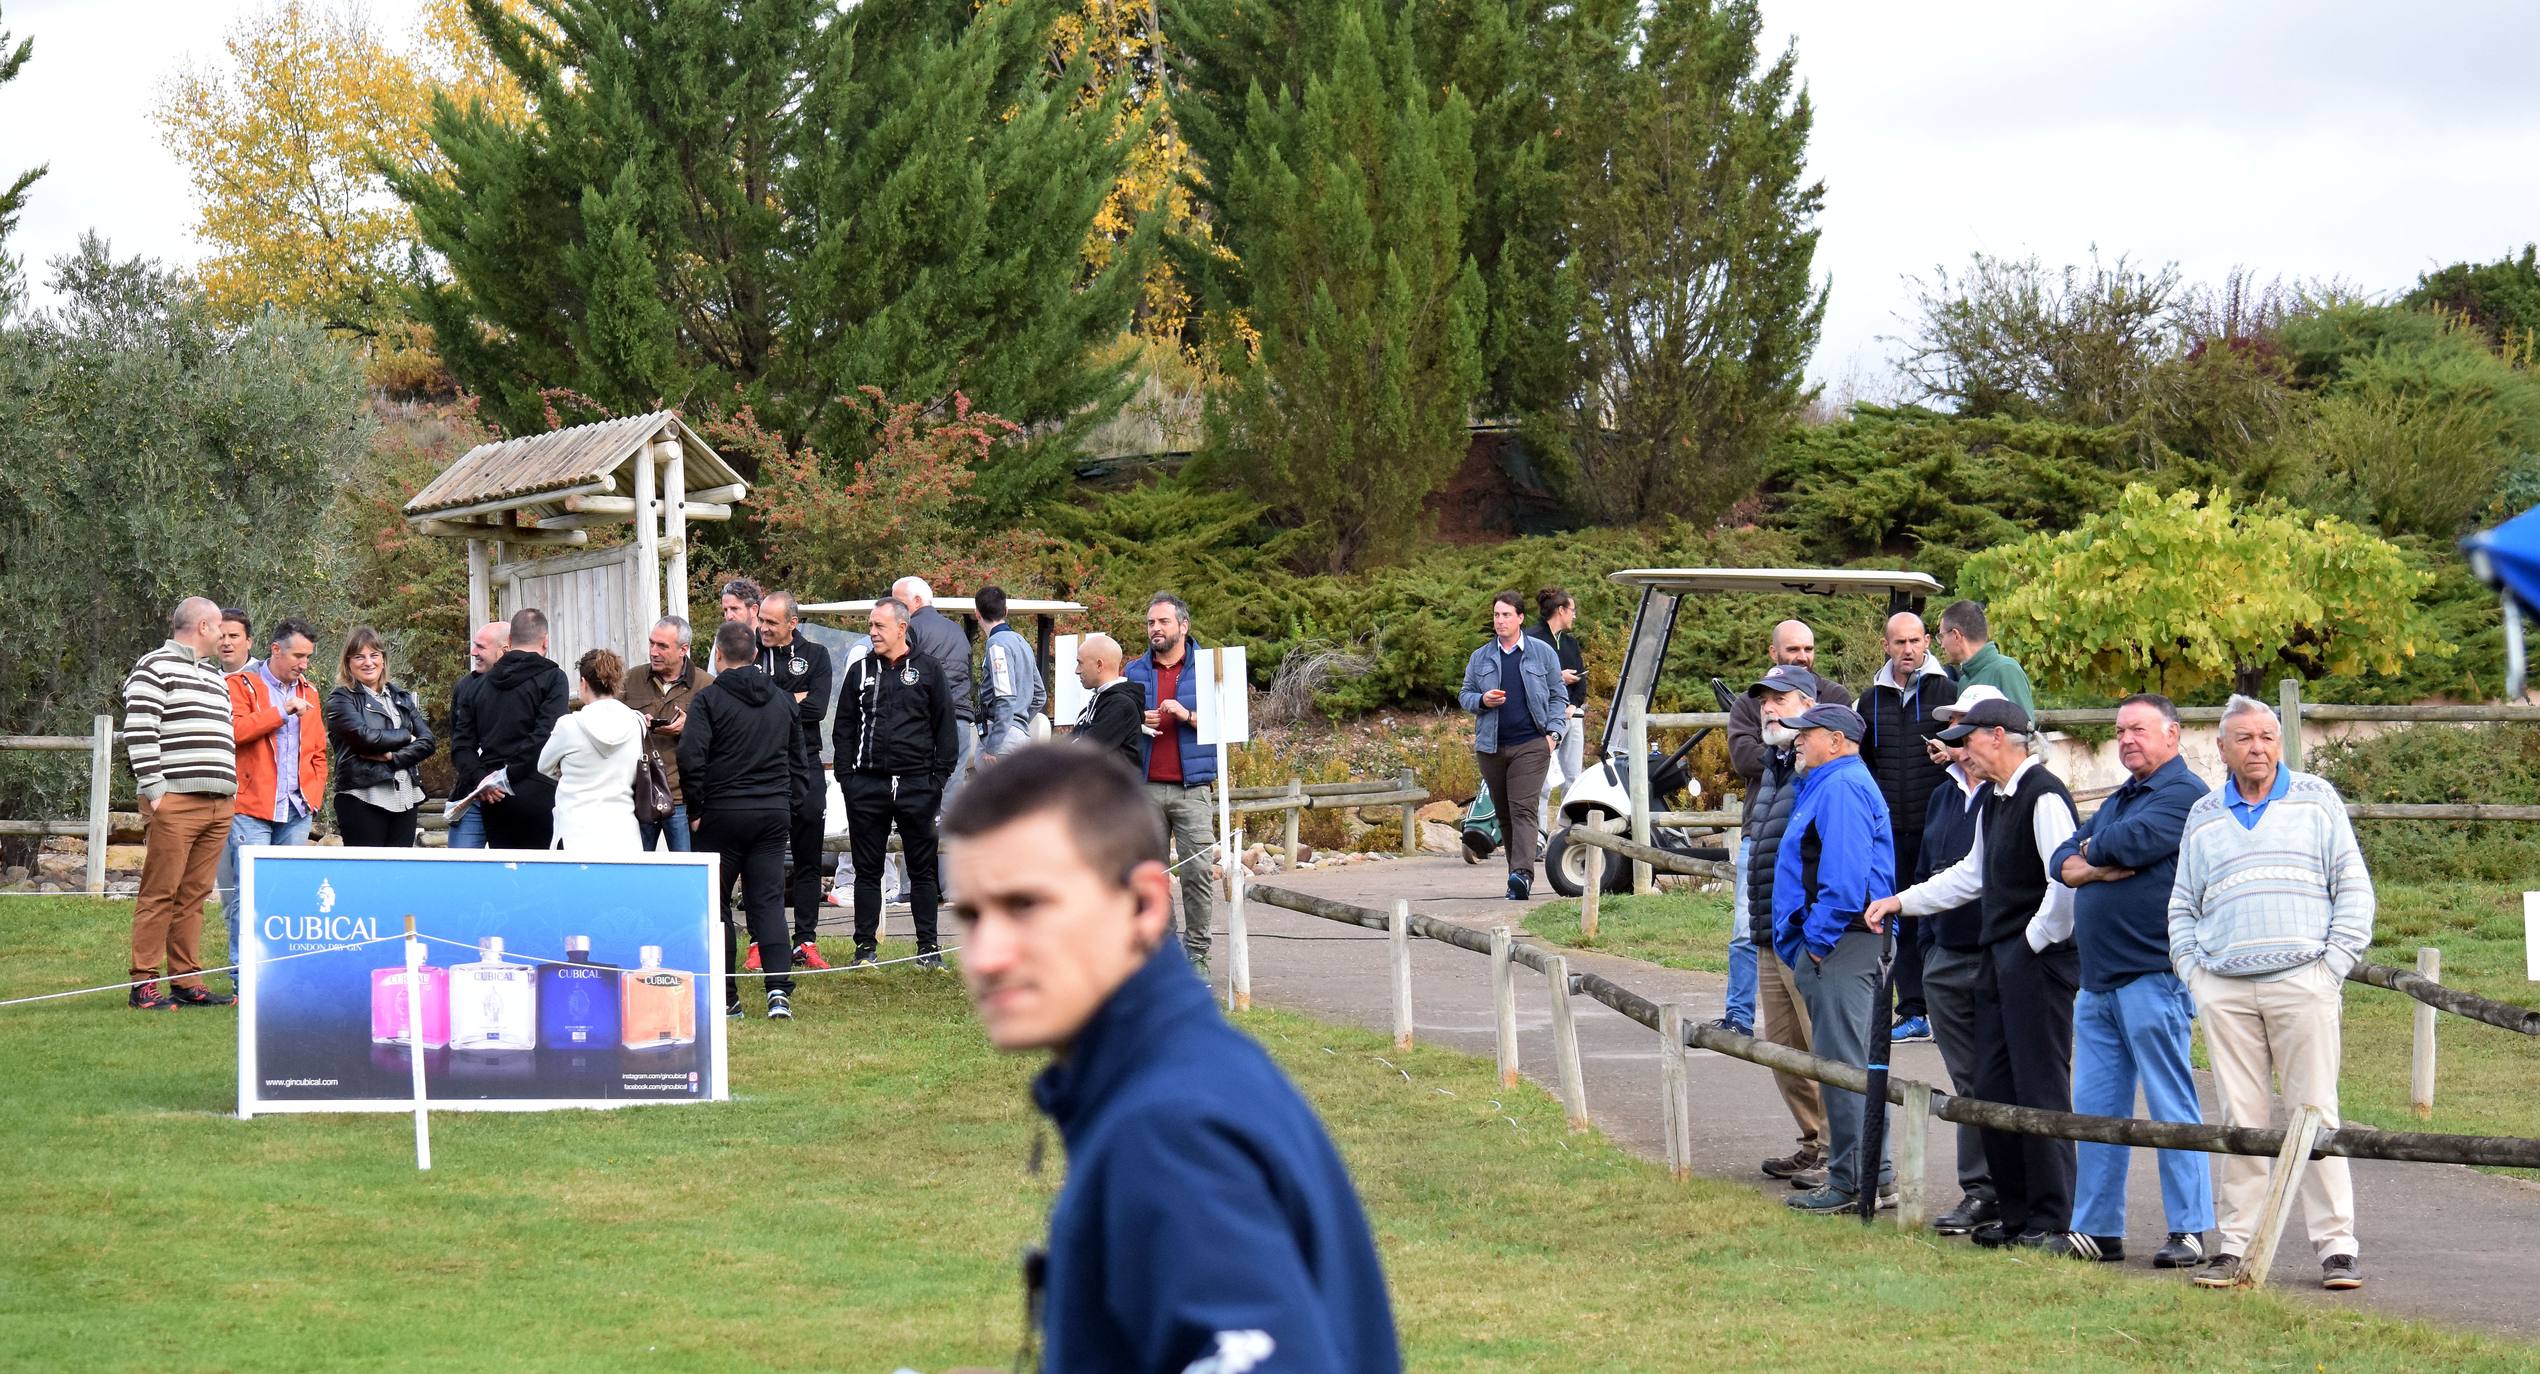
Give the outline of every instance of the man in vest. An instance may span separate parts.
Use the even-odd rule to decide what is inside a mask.
[[[1896,873],[1901,877],[1915,868],[1928,800],[1944,775],[1944,765],[1935,758],[1930,747],[1943,725],[1935,710],[1955,702],[1958,688],[1929,650],[1926,627],[1920,615],[1907,610],[1890,616],[1885,626],[1886,662],[1860,698],[1859,710],[1869,729],[1860,751],[1890,811]],[[1920,919],[1908,917],[1899,929],[1893,977],[1893,1041],[1925,1041],[1933,1038],[1925,995]]]
[[[1971,901],[1919,918],[1925,999],[1932,1031],[1955,1094],[1975,1096],[1977,1077],[1977,988],[1984,963],[1980,901]],[[1926,802],[1917,860],[1898,876],[1909,883],[1921,883],[1952,867],[1972,850],[1993,788],[1968,765],[1964,743],[1944,744],[1935,737],[1931,747],[1946,771]],[[1964,1235],[1999,1217],[1980,1128],[1961,1124],[1957,1129],[1956,1169],[1961,1202],[1933,1219],[1933,1229],[1943,1235]],[[1945,728],[1978,704],[2003,699],[1997,689],[1977,684],[1964,689],[1953,704],[1933,708]]]
[[[1937,738],[1964,746],[1971,770],[1994,786],[1981,829],[1968,856],[1940,874],[1872,904],[1865,914],[1873,929],[1899,914],[1924,917],[1973,900],[1980,903],[1976,1095],[1990,1100],[2057,1111],[2070,1111],[2073,1013],[2079,973],[2073,937],[2072,891],[2053,876],[2052,857],[2079,825],[2069,790],[2029,753],[2030,717],[2015,703],[2006,699],[1979,703]],[[1972,1233],[1978,1245],[2068,1253],[2076,1154],[2070,1140],[1988,1131],[1983,1139],[2000,1216]]]
[[[1788,723],[1817,704],[1813,696],[1819,680],[1805,668],[1782,663],[1751,686],[1745,699],[1754,704],[1758,721],[1756,773],[1750,784],[1744,819],[1747,850],[1744,920],[1755,947],[1768,950],[1772,945],[1776,858],[1799,789],[1795,731]],[[1819,1087],[1813,1080],[1776,1072],[1775,1083],[1799,1131],[1797,1147],[1790,1155],[1765,1159],[1760,1168],[1769,1177],[1790,1180],[1796,1189],[1823,1187],[1826,1175],[1826,1115]],[[1804,1052],[1813,1052],[1812,1022],[1790,967],[1775,957],[1758,960],[1757,989],[1762,1039]]]

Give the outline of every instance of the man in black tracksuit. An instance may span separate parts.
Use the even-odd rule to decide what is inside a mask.
[[[960,758],[955,707],[941,668],[925,654],[911,651],[908,610],[893,598],[878,602],[870,613],[872,652],[849,667],[838,704],[832,750],[848,813],[854,870],[855,963],[874,962],[882,907],[881,878],[889,829],[897,825],[911,888],[911,910],[922,967],[940,967],[936,919],[940,891],[936,820],[944,783]]]
[[[789,837],[793,869],[788,889],[793,913],[791,939],[798,961],[811,968],[826,968],[816,946],[821,893],[825,791],[819,772],[819,728],[828,709],[832,679],[831,662],[825,647],[796,633],[799,623],[794,596],[786,590],[767,591],[759,607],[757,665],[779,690],[789,695],[794,705],[800,749]],[[759,942],[761,959],[768,957],[764,940]]]
[[[481,804],[488,847],[541,850],[551,847],[556,780],[539,771],[538,760],[556,724],[570,707],[571,688],[562,669],[545,656],[549,640],[548,618],[536,608],[524,608],[511,618],[510,649],[488,670],[474,698],[472,714],[481,777],[498,769],[508,769],[502,798]]]
[[[678,750],[683,796],[698,848],[719,854],[724,892],[719,895],[727,931],[731,931],[729,885],[739,878],[748,933],[760,949],[770,1019],[790,1019],[791,959],[784,918],[784,869],[799,787],[803,786],[803,744],[795,705],[755,662],[761,647],[750,624],[728,621],[717,631],[714,654],[716,677],[690,699]],[[726,1015],[739,1016],[738,961],[728,962]]]

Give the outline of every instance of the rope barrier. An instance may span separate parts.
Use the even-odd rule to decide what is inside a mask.
[[[233,964],[194,970],[189,974],[129,981],[122,983],[0,1000],[0,1008],[96,993],[131,989],[171,980],[175,977],[237,972],[242,965]],[[403,933],[278,956],[258,961],[259,966],[322,954],[358,949],[378,944],[403,941]]]

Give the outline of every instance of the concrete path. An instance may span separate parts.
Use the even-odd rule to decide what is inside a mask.
[[[2511,1265],[2540,1233],[2540,1187],[2459,1167],[2359,1161],[2353,1166],[2367,1286],[2357,1293],[2325,1293],[2297,1206],[2269,1282],[2284,1291],[2528,1339],[2540,1338],[2540,1309]],[[1248,904],[1254,1001],[1390,1033],[1392,1004],[1383,935],[1253,902]],[[1765,1070],[1740,1060],[1697,1050],[1689,1053],[1695,1169],[1784,1196],[1787,1188],[1760,1175],[1759,1161],[1789,1151],[1795,1132]],[[1505,872],[1494,863],[1468,867],[1458,857],[1424,857],[1255,880],[1381,910],[1400,897],[1425,914],[1481,928],[1518,923],[1529,908],[1504,899]],[[1592,1000],[1574,997],[1590,1113],[1610,1138],[1647,1157],[1664,1158],[1659,1118],[1659,1057],[1655,1034]],[[1487,957],[1416,937],[1411,943],[1416,1033],[1421,1041],[1491,1056],[1495,1035]],[[1722,1009],[1723,977],[1569,950],[1573,969],[1596,972],[1657,1001],[1682,1000],[1692,1020],[1709,1020]],[[2181,1287],[2183,1300],[2230,1301],[2229,1295],[2194,1292],[2181,1272],[2155,1271],[2148,1258],[2165,1237],[2153,1152],[2138,1150],[2130,1179],[2127,1271]],[[1553,1092],[1550,1011],[1541,976],[1519,968],[1520,1065],[1527,1076]],[[1955,1203],[1955,1126],[1934,1122],[1927,1193],[1935,1212]],[[1947,1085],[1936,1048],[1926,1044],[1898,1047],[1895,1074]],[[1227,960],[1221,952],[1215,964],[1221,989]]]

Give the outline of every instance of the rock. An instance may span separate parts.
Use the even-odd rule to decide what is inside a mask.
[[[1420,828],[1420,846],[1424,851],[1452,852],[1461,846],[1461,826],[1455,823],[1424,822]]]
[[[1300,842],[1298,852],[1300,866],[1312,865],[1318,862],[1318,854],[1312,845]]]
[[[32,874],[25,865],[10,865],[4,870],[0,870],[0,886],[13,886],[27,880]]]
[[[47,851],[37,856],[36,872],[40,877],[56,878],[85,873],[85,855],[66,855]]]
[[[1416,819],[1424,823],[1437,823],[1453,827],[1460,826],[1464,807],[1450,800],[1432,801],[1420,807],[1415,814]]]
[[[106,866],[109,872],[137,872],[143,867],[147,846],[136,844],[109,844],[106,850]]]

